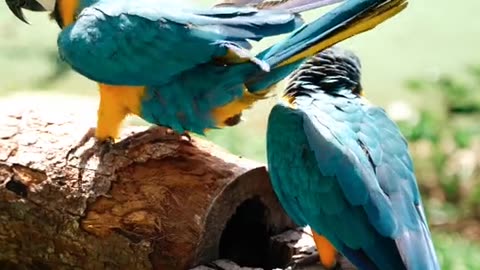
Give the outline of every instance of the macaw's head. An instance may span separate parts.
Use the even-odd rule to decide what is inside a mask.
[[[330,93],[334,93],[340,90],[350,89],[354,94],[362,95],[361,78],[361,65],[360,60],[353,52],[341,48],[337,46],[333,46],[320,52],[303,63],[291,76],[285,94],[292,97],[314,91],[317,89]]]
[[[54,11],[56,3],[56,0],[6,0],[6,4],[15,16],[23,22],[28,23],[23,13],[23,9],[39,12],[40,11],[44,12],[47,11]]]

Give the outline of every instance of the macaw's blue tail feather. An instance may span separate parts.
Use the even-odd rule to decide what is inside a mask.
[[[267,49],[257,57],[267,62],[270,66],[275,67],[292,58],[301,59],[313,55],[326,48],[320,44],[327,42],[329,38],[340,32],[346,27],[348,23],[353,21],[377,4],[381,0],[355,0],[348,1],[311,23],[305,25],[296,31],[289,37],[283,41]],[[344,39],[349,37],[345,36]],[[295,60],[289,62],[295,62]],[[334,43],[335,41],[329,42]]]
[[[276,5],[275,8],[287,10],[293,13],[299,13],[311,10],[330,5],[345,1],[346,0],[318,0],[314,1],[310,0],[306,0],[276,1],[275,0],[272,2],[280,2],[280,4]]]
[[[417,209],[415,209],[420,217],[418,228],[419,226],[420,230],[411,230],[404,232],[401,236],[396,239],[396,243],[408,270],[439,270],[441,269],[432,243],[431,236],[423,210],[420,205],[411,205]]]
[[[344,245],[338,249],[361,270],[440,270],[440,268],[431,239],[430,234],[423,211],[419,205],[411,205],[415,208],[414,213],[417,212],[420,218],[411,219],[419,223],[412,227],[419,229],[408,229],[394,239],[377,235],[371,246],[361,250],[354,250],[349,248]]]
[[[269,9],[286,10],[292,13],[299,13],[311,10],[341,2],[346,0],[288,0],[284,1],[274,0],[226,0],[220,3],[215,6],[252,6],[259,9]]]
[[[250,92],[256,92],[261,91],[274,85],[287,76],[307,58],[337,43],[357,34],[367,31],[403,10],[407,4],[407,0],[350,0],[342,4],[338,7],[314,21],[299,28],[291,35],[283,41],[261,52],[257,57],[268,64],[271,68],[270,72],[266,74],[260,74],[246,84]]]
[[[359,270],[409,270],[402,261],[394,240],[376,234],[375,241],[372,241],[372,245],[363,249],[355,250],[343,245],[338,250],[345,255]]]

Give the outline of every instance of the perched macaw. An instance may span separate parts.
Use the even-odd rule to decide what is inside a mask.
[[[170,128],[179,133],[190,132],[202,134],[209,129],[238,124],[243,110],[249,107],[257,100],[264,98],[271,88],[290,73],[306,58],[340,41],[372,28],[401,11],[406,5],[406,0],[349,0],[310,24],[304,24],[299,13],[340,1],[326,0],[257,1],[233,0],[209,9],[196,9],[175,0],[6,0],[9,7],[17,17],[23,20],[22,8],[35,11],[48,10],[62,29],[58,38],[59,55],[77,72],[99,83],[100,93],[100,102],[96,129],[91,129],[86,139],[94,135],[99,143],[110,142],[117,137],[123,119],[129,114],[135,114],[151,123]],[[293,31],[289,37],[256,55],[251,54],[249,41]]]
[[[351,52],[333,46],[312,57],[293,72],[281,102],[274,106],[269,116],[267,134],[267,150],[269,170],[273,187],[284,209],[295,222],[302,226],[310,225],[322,263],[329,268],[335,265],[335,248],[361,270],[440,270],[432,242],[406,141],[395,124],[382,108],[373,105],[364,97],[360,81],[360,60]]]

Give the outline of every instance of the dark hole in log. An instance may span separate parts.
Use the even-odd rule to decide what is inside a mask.
[[[12,179],[6,183],[5,188],[13,192],[19,196],[26,198],[28,194],[28,190],[27,186],[22,183],[22,182],[15,179]]]
[[[0,269],[11,270],[16,270],[20,268],[15,264],[9,261],[0,261]]]
[[[40,261],[34,260],[31,265],[30,270],[50,270],[51,268],[46,264]]]
[[[15,263],[7,261],[0,261],[0,269],[3,270],[22,270],[26,269],[31,270],[50,270],[51,268],[47,265],[46,264],[39,261],[33,260],[32,264],[26,265],[19,265]]]
[[[238,265],[246,267],[260,267],[266,269],[270,269],[269,256],[270,233],[267,224],[267,209],[257,196],[245,201],[237,208],[235,213],[227,223],[220,239],[219,252],[220,258],[228,259],[237,263]]]

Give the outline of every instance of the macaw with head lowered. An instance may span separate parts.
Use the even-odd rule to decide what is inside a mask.
[[[58,38],[59,55],[76,71],[100,84],[100,102],[96,129],[91,130],[98,142],[109,142],[117,137],[123,119],[129,114],[135,114],[151,123],[170,128],[179,133],[190,132],[202,134],[209,129],[238,124],[242,111],[264,97],[274,85],[287,76],[306,58],[321,50],[349,37],[372,28],[401,11],[406,5],[406,0],[350,0],[311,23],[305,25],[298,13],[341,1],[337,0],[319,0],[261,1],[231,0],[210,9],[196,9],[178,1],[166,0],[5,0],[13,13],[23,20],[22,8],[35,11],[48,10],[62,29]],[[292,35],[257,55],[251,54],[249,41],[293,31]]]
[[[311,226],[321,262],[328,267],[335,266],[335,248],[361,270],[440,270],[421,200],[407,143],[395,124],[382,109],[369,103],[364,97],[360,81],[360,60],[351,52],[333,46],[314,56],[303,64],[294,72],[284,93],[283,101],[273,107],[269,117],[267,135],[267,150],[269,170],[273,187],[283,207],[297,224]]]

